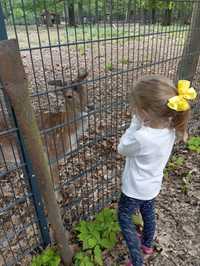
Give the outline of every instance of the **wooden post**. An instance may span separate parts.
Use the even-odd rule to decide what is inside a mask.
[[[28,84],[25,73],[20,56],[18,45],[16,40],[0,41],[0,62],[4,62],[0,64],[0,78],[3,84],[5,93],[9,99],[14,110],[21,135],[23,136],[25,147],[31,161],[32,167],[35,174],[37,176],[40,190],[47,212],[49,222],[51,225],[56,242],[64,265],[68,266],[71,264],[72,256],[72,252],[68,244],[69,233],[64,229],[58,205],[57,204],[51,180],[47,157],[43,150],[43,146],[42,141],[31,103],[28,90]]]
[[[186,40],[182,58],[179,63],[178,67],[177,76],[178,79],[187,79],[192,81],[194,77],[198,63],[199,59],[200,51],[200,3],[199,1],[195,3],[194,2],[193,11],[191,25],[191,29],[188,35]]]

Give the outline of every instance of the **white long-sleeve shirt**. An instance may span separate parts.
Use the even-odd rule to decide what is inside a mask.
[[[175,140],[175,130],[171,130],[167,128],[162,129],[158,129],[152,128],[145,126],[134,116],[130,126],[121,138],[118,147],[118,152],[126,157],[126,161],[122,179],[122,192],[129,197],[144,200],[148,200],[152,199],[157,196],[160,191],[162,183],[163,175],[163,171],[166,165],[171,153]]]

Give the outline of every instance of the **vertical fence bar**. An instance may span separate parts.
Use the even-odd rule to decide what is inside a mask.
[[[7,33],[5,25],[4,18],[5,18],[4,15],[1,3],[0,1],[0,40],[6,40],[7,38]]]
[[[32,194],[33,202],[35,209],[39,227],[41,235],[42,245],[44,247],[46,247],[51,242],[49,232],[47,220],[45,214],[41,196],[38,188],[37,179],[33,172],[28,155],[25,149],[23,139],[18,130],[17,132],[18,144],[20,148],[20,154],[21,158],[26,164],[26,165],[23,169],[25,178],[27,178]],[[0,4],[0,41],[9,39],[8,38],[5,23],[3,11],[1,3]],[[14,127],[18,128],[18,126],[14,110],[12,108],[6,95],[3,95],[5,101],[6,107],[9,113],[12,118],[12,122],[14,126]]]

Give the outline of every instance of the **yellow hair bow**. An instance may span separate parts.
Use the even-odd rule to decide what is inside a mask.
[[[185,111],[190,109],[190,106],[187,100],[193,100],[197,97],[197,93],[194,88],[190,87],[190,81],[186,80],[179,80],[178,83],[178,96],[171,97],[168,101],[167,106],[171,109],[178,111]]]

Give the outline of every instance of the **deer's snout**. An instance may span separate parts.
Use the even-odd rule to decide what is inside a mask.
[[[69,99],[70,100],[74,99],[72,98],[75,97],[75,93],[70,90],[70,91],[65,92],[65,98]]]

